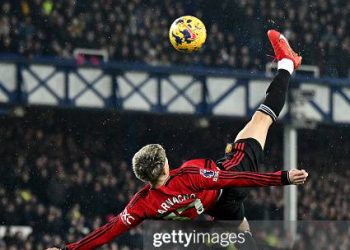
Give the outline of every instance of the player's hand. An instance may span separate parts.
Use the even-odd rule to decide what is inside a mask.
[[[291,184],[299,185],[304,184],[308,176],[308,174],[304,169],[300,170],[296,169],[293,169],[288,172],[289,176],[289,181],[290,179]]]

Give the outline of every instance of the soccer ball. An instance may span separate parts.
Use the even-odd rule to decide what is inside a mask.
[[[197,18],[193,16],[182,16],[174,21],[171,26],[169,32],[169,38],[172,45],[175,49],[181,52],[187,53],[191,53],[200,49],[204,43],[207,35],[205,26],[202,21]]]

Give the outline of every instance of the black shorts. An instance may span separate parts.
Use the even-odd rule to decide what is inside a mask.
[[[252,138],[238,140],[234,143],[227,144],[224,157],[216,162],[220,169],[230,171],[241,171],[258,172],[261,163],[263,159],[263,150],[259,142]],[[250,189],[246,188],[231,187],[223,189],[220,197],[214,207],[206,213],[218,220],[233,220],[239,222],[244,218],[244,207],[243,202],[247,195]]]

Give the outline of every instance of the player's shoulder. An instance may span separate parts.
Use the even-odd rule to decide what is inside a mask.
[[[140,202],[143,201],[144,198],[148,196],[149,192],[150,192],[151,186],[150,184],[147,184],[136,193],[134,195],[131,199],[128,206],[131,207]]]
[[[175,176],[194,173],[199,173],[200,171],[200,169],[206,169],[210,170],[213,169],[217,169],[217,167],[214,161],[209,159],[201,158],[199,159],[195,159],[189,160],[185,162],[178,168],[171,171],[171,175]]]
[[[200,159],[195,159],[189,160],[183,163],[180,168],[194,168],[192,167],[199,168],[210,169],[215,168],[217,167],[214,161],[210,159],[202,158],[198,158]]]

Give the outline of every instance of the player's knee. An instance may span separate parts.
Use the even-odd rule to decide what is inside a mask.
[[[248,222],[245,216],[242,221],[238,227],[239,231],[243,232],[248,231],[250,231],[250,227]]]
[[[267,127],[271,126],[273,122],[272,118],[268,115],[262,112],[258,111],[253,115],[253,116],[250,122],[255,125],[260,126]]]

